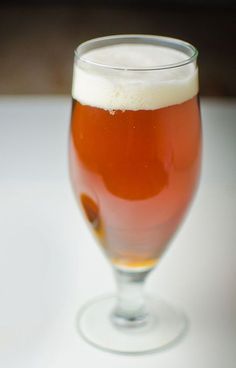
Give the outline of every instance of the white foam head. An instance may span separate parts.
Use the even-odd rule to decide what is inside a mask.
[[[97,48],[83,54],[82,57],[75,60],[72,90],[72,96],[82,104],[110,110],[151,110],[178,104],[190,99],[198,93],[198,75],[195,63],[191,63],[176,67],[152,70],[136,70],[147,68],[154,69],[158,67],[184,62],[188,57],[185,53],[167,47],[143,44],[130,44],[119,44]],[[100,65],[106,65],[109,67],[103,67]]]

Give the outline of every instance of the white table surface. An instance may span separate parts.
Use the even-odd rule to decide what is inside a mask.
[[[67,175],[67,140],[70,110],[70,97],[0,97],[0,368],[88,368],[92,367],[133,368],[175,367],[188,368],[236,368],[236,169],[236,100],[218,99],[206,99],[202,101],[204,144],[203,169],[201,183],[193,206],[185,222],[157,268],[148,281],[147,289],[184,307],[190,321],[190,328],[185,338],[172,348],[159,353],[136,357],[120,356],[100,351],[85,343],[76,333],[75,318],[78,307],[90,297],[112,291],[114,286],[110,267],[85,226],[74,201]]]

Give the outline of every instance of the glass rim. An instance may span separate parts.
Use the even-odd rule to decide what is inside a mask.
[[[175,38],[156,35],[138,34],[121,34],[119,35],[113,35],[95,38],[93,38],[80,44],[74,51],[75,59],[76,61],[80,61],[86,64],[96,67],[106,69],[121,71],[131,71],[137,72],[154,71],[170,69],[180,67],[189,64],[197,60],[198,54],[198,50],[191,44],[187,42],[180,39]],[[165,64],[157,66],[143,67],[125,67],[112,65],[96,62],[83,58],[84,53],[99,47],[92,47],[93,45],[100,44],[107,41],[112,41],[116,41],[123,40],[119,43],[124,43],[124,41],[129,41],[137,44],[142,42],[140,41],[147,41],[143,44],[154,44],[159,41],[158,46],[169,47],[169,48],[178,50],[182,47],[191,52],[189,56],[186,52],[186,59],[176,63]],[[104,45],[100,45],[100,47],[106,46],[105,43]],[[148,40],[153,42],[147,42]]]

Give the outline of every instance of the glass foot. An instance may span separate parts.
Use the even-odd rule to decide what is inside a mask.
[[[177,309],[163,301],[153,297],[146,297],[149,314],[145,324],[125,327],[115,325],[112,320],[112,313],[116,304],[116,296],[106,296],[92,301],[83,307],[78,314],[77,325],[79,332],[84,339],[91,344],[101,349],[115,353],[132,354],[142,354],[152,352],[166,348],[178,341],[184,334],[187,328],[187,320],[184,314]]]

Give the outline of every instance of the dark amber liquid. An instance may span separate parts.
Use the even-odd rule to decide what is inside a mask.
[[[201,132],[200,117],[197,96],[183,103],[155,110],[123,111],[118,110],[110,112],[99,108],[83,105],[73,100],[71,124],[70,149],[70,167],[73,186],[78,200],[82,206],[87,219],[107,254],[115,264],[124,267],[151,267],[158,259],[179,225],[187,209],[195,190],[199,174],[201,150]]]

